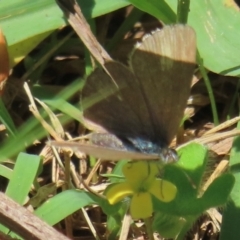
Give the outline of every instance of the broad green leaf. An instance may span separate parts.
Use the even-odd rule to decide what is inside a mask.
[[[150,14],[156,17],[162,21],[167,24],[172,23],[176,21],[176,17],[175,10],[172,10],[168,5],[166,1],[152,0],[148,1],[130,0],[128,1],[141,10]]]
[[[238,222],[240,218],[240,196],[239,192],[240,186],[240,152],[239,148],[240,144],[240,138],[239,136],[234,139],[232,150],[231,150],[229,166],[232,173],[235,178],[235,184],[232,191],[230,195],[229,201],[224,209],[223,215],[223,219],[221,231],[220,240],[232,240],[239,239],[240,237],[240,230]],[[240,129],[240,124],[239,122],[237,128]]]
[[[204,65],[207,69],[220,74],[232,76],[240,76],[240,71],[239,58],[240,52],[239,43],[240,35],[239,24],[240,20],[239,7],[232,1],[223,0],[218,2],[210,1],[191,1],[188,20],[188,24],[193,27],[197,35],[197,44],[199,52],[204,61]],[[152,0],[146,1],[128,0],[130,2],[143,11],[145,11],[166,23],[175,23],[175,19],[168,9],[167,19],[164,14],[168,6],[173,11],[176,15],[178,1],[174,0],[168,0],[162,1]]]
[[[201,197],[201,189],[203,177],[207,170],[206,159],[206,148],[200,145],[195,143],[191,143],[181,148],[180,159],[180,164],[168,165],[164,167],[163,178],[171,182],[176,186],[178,191],[176,197],[173,201],[168,203],[158,202],[154,199],[156,210],[166,214],[185,217],[188,216],[198,216],[211,207],[215,207],[217,206],[224,205],[227,201],[229,195],[234,183],[234,177],[230,174],[225,174],[215,179],[212,183],[207,189]]]
[[[47,36],[54,30],[67,24],[63,16],[62,12],[59,8],[54,0],[36,0],[32,1],[20,0],[12,0],[10,1],[4,0],[0,2],[0,26],[7,40],[10,54],[11,64],[15,64],[35,47]],[[78,0],[82,10],[86,17],[87,18],[94,18],[123,7],[129,4],[126,0],[106,0],[84,1]]]

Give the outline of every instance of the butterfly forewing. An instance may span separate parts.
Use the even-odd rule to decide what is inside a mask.
[[[109,147],[101,146],[85,143],[67,142],[51,141],[50,145],[57,147],[66,148],[70,148],[74,150],[75,151],[79,151],[83,152],[88,155],[105,160],[118,160],[122,159],[143,160],[152,160],[157,159],[160,157],[156,154],[146,154],[138,152],[121,150],[119,149],[114,149]]]
[[[134,81],[135,76],[133,74],[129,69],[120,63],[112,61],[105,64],[105,68],[108,70],[108,74],[102,69],[96,69],[87,79],[86,84],[82,92],[82,105],[87,126],[97,124],[107,131],[119,135],[128,135],[130,136],[147,135],[147,130],[151,127],[143,128],[144,124],[149,125],[148,112],[145,103],[142,99],[142,95],[140,89],[134,84],[129,84],[129,82]],[[137,107],[142,104],[140,112]],[[146,121],[142,121],[146,118]]]

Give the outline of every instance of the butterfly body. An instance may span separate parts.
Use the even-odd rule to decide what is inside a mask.
[[[119,137],[115,135],[107,133],[94,133],[90,135],[90,140],[93,144],[101,146],[106,146],[112,148],[130,151],[136,151],[149,154],[157,154],[160,150],[161,152],[161,148],[159,144],[153,143],[149,140],[142,139],[137,137],[135,138],[128,138],[127,136],[123,137]]]

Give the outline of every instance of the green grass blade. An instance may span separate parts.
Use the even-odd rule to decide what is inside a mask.
[[[186,24],[188,20],[188,16],[190,3],[190,0],[178,0],[177,15],[177,23],[181,23]]]
[[[15,135],[17,131],[15,126],[10,115],[9,114],[1,98],[0,99],[0,122],[4,124],[8,132],[13,136],[15,136]]]
[[[73,190],[68,190],[61,193],[50,199],[41,206],[35,211],[35,214],[46,222],[51,225],[53,225],[57,223],[66,217],[78,210],[88,205],[92,204],[96,204],[96,197],[89,193],[83,191]]]
[[[36,155],[32,155],[24,153],[20,153],[18,156],[16,163],[13,170],[12,176],[7,187],[5,194],[10,197],[17,202],[22,205],[26,199],[30,190],[32,184],[33,184],[34,180],[36,177],[41,163],[41,159],[40,157]]]
[[[217,126],[219,123],[218,113],[217,111],[215,99],[213,93],[212,87],[208,76],[205,68],[204,67],[203,59],[201,57],[198,51],[197,54],[197,60],[201,74],[202,74],[205,85],[207,89],[211,105],[212,112],[214,125]]]
[[[2,176],[8,179],[11,179],[13,172],[13,170],[4,165],[0,164],[0,176]]]

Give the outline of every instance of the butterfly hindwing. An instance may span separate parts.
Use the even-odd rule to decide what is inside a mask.
[[[151,35],[146,36],[141,44],[136,47],[131,56],[131,67],[141,87],[142,93],[145,99],[146,104],[149,110],[149,114],[151,118],[151,125],[154,130],[156,139],[155,142],[159,138],[169,144],[176,133],[183,115],[190,92],[190,87],[195,65],[196,44],[195,33],[192,28],[184,25],[165,26],[162,30],[157,30]]]
[[[195,64],[196,44],[195,34],[192,28],[184,25],[180,25],[167,26],[145,37],[141,43],[137,45],[130,57],[130,69],[122,64],[115,61],[109,61],[104,64],[104,70],[98,68],[89,76],[83,89],[81,99],[84,113],[84,117],[88,126],[96,126],[102,130],[115,135],[121,140],[133,146],[136,151],[131,152],[129,158],[133,158],[137,151],[144,153],[160,153],[161,148],[166,148],[176,133],[180,123],[190,90],[191,81]],[[91,155],[88,151],[91,147],[83,145],[81,148]],[[108,147],[98,151],[102,153],[112,149]],[[123,155],[118,152],[119,158]],[[150,151],[153,146],[154,151]],[[127,158],[127,154],[122,154]]]

